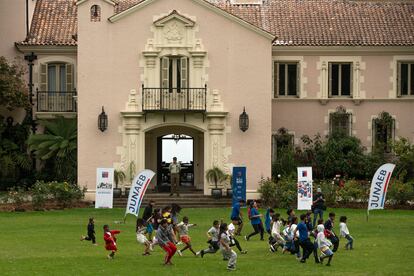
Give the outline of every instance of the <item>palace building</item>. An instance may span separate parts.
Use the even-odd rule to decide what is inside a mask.
[[[52,119],[57,115],[78,118],[78,184],[88,187],[89,198],[93,198],[96,184],[96,167],[112,167],[125,170],[133,163],[137,170],[146,168],[157,172],[152,188],[163,184],[165,164],[162,159],[163,139],[190,139],[193,146],[193,159],[187,165],[189,186],[210,194],[210,185],[205,179],[205,171],[216,165],[228,173],[236,166],[247,166],[247,198],[256,198],[259,179],[271,176],[271,166],[278,144],[277,134],[289,133],[292,145],[300,145],[302,135],[327,135],[339,129],[359,138],[369,152],[377,139],[397,139],[404,136],[414,142],[414,1],[406,0],[143,0],[1,0],[0,5],[1,29],[0,54],[10,58],[34,54],[33,67],[34,119]],[[377,135],[375,119],[384,111],[389,113],[393,120],[386,135]],[[107,116],[107,126],[98,127],[98,116],[104,111]],[[249,125],[240,122],[241,114],[248,115]]]

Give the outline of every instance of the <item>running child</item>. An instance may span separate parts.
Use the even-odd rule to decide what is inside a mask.
[[[284,223],[285,223],[283,219],[280,219],[280,214],[276,213],[278,214],[273,215],[272,219],[272,223],[271,238],[269,241],[270,245],[270,251],[273,252],[277,251],[277,247],[279,247],[283,248],[285,244],[285,241],[281,234],[281,228]]]
[[[163,250],[166,251],[166,257],[165,255],[164,265],[172,265],[172,264],[171,260],[175,253],[177,249],[175,245],[176,243],[176,238],[173,229],[172,225],[168,224],[167,219],[162,219],[160,223],[159,227],[156,233],[156,238],[158,243]]]
[[[332,252],[336,252],[339,247],[339,239],[335,233],[334,230],[335,213],[331,212],[330,214],[329,212],[329,217],[327,221],[325,222],[324,226],[325,230],[325,234],[328,239],[332,242],[333,246]]]
[[[87,228],[87,236],[81,236],[81,241],[85,240],[92,241],[92,244],[96,246],[97,245],[96,242],[94,226],[94,219],[92,216],[90,219],[89,217],[89,222]]]
[[[320,263],[323,264],[323,260],[328,257],[328,261],[327,266],[330,266],[331,261],[334,253],[331,251],[330,246],[332,246],[332,245],[331,241],[326,238],[324,232],[325,230],[324,225],[321,224],[317,226],[318,233],[317,238],[318,246],[322,254],[321,253],[320,259]]]
[[[196,253],[197,257],[199,254],[202,258],[205,254],[212,254],[216,253],[219,249],[219,229],[220,225],[218,220],[214,220],[213,222],[213,226],[210,228],[206,234],[207,234],[208,239],[207,243],[211,244],[210,245],[208,249],[205,249],[200,251]]]
[[[252,202],[251,205],[250,212],[250,216],[251,224],[254,230],[254,232],[253,232],[247,236],[245,236],[245,240],[248,241],[253,236],[260,233],[260,240],[264,240],[263,236],[264,234],[264,230],[263,225],[261,220],[262,214],[261,215],[258,211],[257,202]]]
[[[272,218],[275,213],[273,209],[271,208],[267,208],[265,215],[265,229],[268,234],[271,235]]]
[[[227,233],[230,239],[230,247],[236,246],[238,250],[239,250],[241,254],[247,254],[247,251],[242,249],[239,242],[235,237],[237,232],[235,225],[237,225],[238,221],[237,219],[235,220],[234,220],[228,225],[228,229]]]
[[[345,246],[346,250],[351,249],[349,250],[353,250],[353,239],[352,235],[351,237],[346,223],[347,221],[347,217],[345,216],[341,216],[340,218],[340,222],[339,226],[340,230],[340,234],[341,236],[346,238],[348,241]]]
[[[228,229],[226,223],[222,223],[220,226],[219,234],[220,248],[221,248],[224,259],[228,260],[227,270],[236,270],[237,254],[231,249],[230,244],[230,238],[227,233]]]
[[[118,230],[110,230],[108,225],[104,225],[103,227],[104,233],[105,249],[112,252],[108,255],[109,260],[110,259],[114,259],[115,253],[117,252],[117,248],[116,239],[115,235],[120,233],[120,231]]]
[[[241,198],[237,204],[236,202],[232,209],[231,217],[231,221],[233,221],[233,225],[236,220],[238,222],[234,225],[237,225],[237,229],[235,233],[234,234],[238,236],[242,235],[241,234],[241,231],[243,227],[243,219],[242,214],[240,209],[245,203],[246,202],[242,199]]]
[[[185,244],[184,248],[180,249],[182,250],[177,250],[177,253],[181,256],[182,256],[182,252],[188,249],[195,255],[196,255],[196,253],[193,249],[191,245],[191,239],[189,235],[188,236],[189,228],[197,225],[195,224],[189,224],[189,219],[187,216],[183,216],[183,221],[176,225],[180,238],[181,242]]]
[[[144,219],[140,218],[137,219],[136,230],[136,236],[137,242],[144,245],[145,246],[144,253],[141,255],[147,256],[145,255],[150,255],[150,251],[152,251],[152,245],[145,235],[146,233],[147,235],[147,229],[148,229],[145,223]]]
[[[146,232],[148,235],[148,240],[150,241],[152,240],[153,226],[153,219],[152,221],[153,215],[153,208],[155,204],[155,202],[154,200],[150,200],[148,205],[145,208],[142,217],[143,221],[144,219],[144,224],[146,224]],[[138,221],[137,222],[138,224]]]

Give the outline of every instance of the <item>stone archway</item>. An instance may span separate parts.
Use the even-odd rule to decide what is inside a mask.
[[[192,137],[193,141],[193,162],[190,168],[193,173],[193,188],[199,190],[204,190],[204,132],[197,129],[186,126],[175,125],[168,125],[166,126],[160,126],[154,129],[148,130],[145,134],[145,167],[154,171],[157,172],[156,176],[151,184],[151,188],[155,188],[156,185],[158,189],[161,192],[163,183],[160,179],[162,174],[162,164],[160,158],[162,145],[160,148],[159,142],[162,137],[169,134],[183,134]],[[183,171],[186,169],[183,165]]]

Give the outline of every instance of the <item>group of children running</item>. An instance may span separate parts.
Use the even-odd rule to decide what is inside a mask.
[[[184,216],[181,222],[178,222],[178,215],[182,209],[176,203],[161,209],[154,209],[155,202],[151,200],[144,210],[142,218],[138,218],[136,224],[136,241],[144,246],[143,256],[151,255],[154,245],[158,244],[166,253],[164,261],[164,265],[172,265],[171,259],[177,253],[181,256],[187,249],[195,256],[203,257],[207,254],[213,254],[220,250],[224,260],[228,261],[227,270],[236,270],[237,254],[231,247],[236,247],[241,254],[247,254],[247,250],[243,250],[236,236],[240,236],[243,225],[243,218],[240,208],[246,203],[242,200],[233,207],[230,224],[214,219],[212,227],[206,232],[208,248],[196,252],[192,247],[188,229],[197,225],[189,223],[189,218]],[[282,253],[289,252],[294,255],[303,263],[313,254],[316,263],[323,264],[324,260],[328,259],[327,265],[330,266],[333,255],[337,250],[339,245],[339,239],[334,231],[335,214],[330,212],[328,221],[319,218],[317,226],[313,226],[311,220],[311,212],[300,215],[300,222],[291,208],[287,212],[288,217],[286,221],[271,208],[267,209],[265,217],[265,228],[263,227],[262,216],[258,210],[257,203],[253,201],[249,204],[248,216],[254,231],[250,234],[245,236],[245,240],[249,241],[255,235],[260,234],[260,239],[264,241],[264,230],[269,234],[269,250],[275,253],[280,246]],[[117,250],[116,235],[121,232],[117,230],[110,230],[108,225],[104,225],[104,238],[106,250],[110,251],[108,258],[113,259]],[[353,241],[346,224],[347,218],[343,215],[340,219],[340,235],[347,239],[346,249],[353,249]],[[80,240],[90,240],[96,245],[94,225],[94,219],[90,217],[87,229],[88,235],[82,236]],[[176,247],[182,244],[181,250]],[[301,254],[299,247],[303,249]],[[322,254],[318,255],[318,249]],[[312,243],[310,237],[314,239]]]

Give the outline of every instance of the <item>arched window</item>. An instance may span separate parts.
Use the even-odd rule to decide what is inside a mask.
[[[100,22],[101,18],[101,9],[99,5],[92,5],[90,11],[90,18],[91,22]]]

